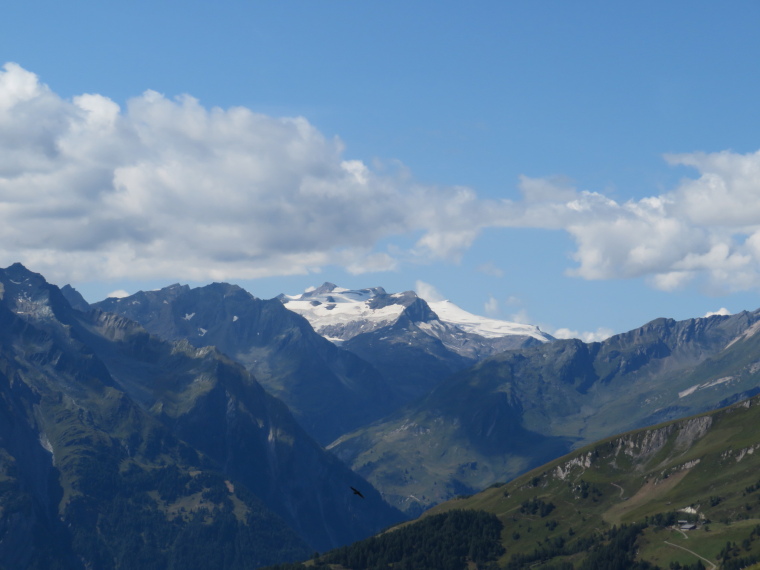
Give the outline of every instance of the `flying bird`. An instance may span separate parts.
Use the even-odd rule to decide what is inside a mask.
[[[358,490],[352,486],[350,486],[351,489],[355,495],[357,495],[363,499],[365,498],[363,494]]]

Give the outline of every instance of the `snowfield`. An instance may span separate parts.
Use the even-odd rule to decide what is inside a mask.
[[[286,307],[306,318],[315,330],[330,340],[338,343],[357,335],[391,325],[397,321],[407,307],[419,297],[413,292],[389,294],[381,287],[353,290],[342,288],[330,283],[326,283],[319,287],[299,295],[283,295],[279,297]],[[424,332],[438,338],[443,331],[454,327],[466,333],[474,334],[490,340],[510,336],[531,337],[542,342],[554,340],[535,326],[488,318],[472,314],[447,300],[427,303],[439,319],[416,323]]]

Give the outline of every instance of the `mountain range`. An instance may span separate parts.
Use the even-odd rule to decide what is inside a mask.
[[[602,342],[586,343],[576,340],[558,340],[527,348],[503,352],[446,378],[425,397],[403,407],[384,420],[345,435],[328,447],[376,486],[389,501],[412,515],[459,494],[475,492],[497,481],[510,479],[574,448],[620,432],[719,407],[757,394],[760,374],[760,311],[682,321],[660,319]]]
[[[244,365],[268,391],[285,402],[303,427],[319,442],[326,444],[347,431],[385,416],[398,406],[397,398],[380,373],[369,363],[350,352],[339,348],[314,331],[307,320],[284,307],[279,301],[258,299],[238,286],[222,283],[215,283],[204,287],[192,288],[180,285],[173,285],[156,291],[140,292],[125,298],[110,298],[93,305],[97,309],[122,315],[141,324],[149,332],[169,341],[185,340],[195,347],[212,346]]]
[[[760,393],[760,311],[681,321],[661,319],[597,343],[555,339],[534,327],[471,315],[447,301],[428,302],[413,292],[388,293],[381,287],[348,291],[328,282],[306,293],[261,300],[236,285],[217,283],[195,289],[181,284],[90,304],[71,286],[57,287],[18,264],[0,272],[0,568],[193,567],[250,568],[290,560],[362,539],[393,523],[515,477],[584,446],[613,435],[731,405]],[[457,528],[471,524],[459,516],[433,523]],[[493,520],[477,519],[477,525],[493,530]],[[481,549],[475,536],[468,548]]]
[[[382,500],[379,493],[305,433],[282,402],[267,393],[245,368],[212,347],[196,348],[186,341],[171,342],[150,334],[133,320],[94,308],[86,313],[72,307],[60,289],[17,263],[0,271],[0,549],[0,565],[9,568],[253,568],[355,541],[403,518]],[[357,499],[350,487],[361,489],[364,499]]]
[[[109,298],[91,307],[129,317],[159,337],[173,341],[184,339],[197,347],[212,345],[245,366],[270,393],[285,401],[303,427],[324,446],[342,435],[385,417],[403,405],[427,393],[453,372],[465,369],[485,357],[507,349],[533,345],[553,340],[535,327],[476,317],[447,302],[436,304],[457,320],[442,321],[427,302],[411,291],[390,295],[380,287],[349,291],[329,283],[299,296],[280,295],[277,299],[261,300],[235,285],[216,283],[199,288],[177,285],[120,298]],[[71,295],[71,303],[85,302]]]
[[[358,419],[354,430],[338,425],[327,436],[342,431],[327,447],[382,492],[384,498],[410,516],[416,516],[432,505],[518,475],[575,448],[613,434],[719,407],[757,393],[760,365],[758,311],[677,322],[664,318],[598,343],[553,339],[535,327],[487,319],[466,313],[447,301],[429,303],[412,292],[388,294],[382,287],[350,290],[328,283],[299,295],[279,295],[279,302],[308,321],[309,329],[329,339],[339,354],[352,353],[378,373],[390,395],[389,406]],[[167,335],[157,323],[167,319],[144,317],[142,295],[157,295],[154,305],[173,311],[175,323],[183,324],[197,301],[175,306],[169,293],[175,287],[96,304],[138,320],[155,333]],[[231,325],[230,318],[219,297],[203,311]],[[198,346],[211,340],[191,326],[183,336]],[[294,383],[281,395],[289,405],[303,388]],[[231,350],[222,339],[216,345],[229,354],[245,354],[245,349]],[[321,403],[313,408],[314,425],[322,424]],[[233,287],[217,285],[190,290],[211,297],[210,288]],[[286,362],[293,356],[276,357],[278,350],[269,349],[270,359],[281,358]],[[238,356],[256,375],[266,379],[263,369],[258,371]],[[173,328],[169,338],[182,338]],[[330,387],[320,389],[321,394],[331,394]],[[305,345],[298,348],[303,359]]]
[[[533,326],[480,317],[467,312],[448,301],[428,302],[412,291],[389,294],[381,287],[353,290],[341,288],[331,283],[326,283],[301,295],[282,295],[278,297],[286,307],[308,319],[315,331],[375,366],[404,403],[425,395],[444,378],[468,367],[491,355],[508,350],[550,342],[554,338]]]

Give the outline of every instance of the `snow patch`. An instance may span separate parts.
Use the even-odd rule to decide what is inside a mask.
[[[494,319],[475,315],[462,309],[449,300],[428,303],[430,307],[439,317],[442,321],[454,324],[466,332],[480,335],[486,338],[499,338],[510,335],[530,336],[545,343],[551,339],[536,326]]]
[[[738,341],[742,339],[750,338],[760,330],[760,320],[751,326],[738,336],[729,342],[725,347],[728,348]]]
[[[53,466],[55,466],[55,457],[54,450],[46,434],[41,432],[39,439],[40,444],[45,450],[51,454]]]
[[[713,381],[705,383],[692,386],[678,393],[679,399],[686,397],[692,394],[697,391],[712,387],[732,381],[735,378],[732,376],[727,376]]]

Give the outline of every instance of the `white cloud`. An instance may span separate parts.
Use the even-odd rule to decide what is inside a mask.
[[[760,152],[741,155],[729,152],[710,154],[698,153],[665,157],[670,163],[691,166],[698,170],[698,178],[684,180],[672,191],[661,195],[620,203],[595,192],[579,191],[571,201],[567,189],[557,193],[545,192],[552,200],[555,195],[563,200],[530,202],[523,202],[519,225],[566,230],[576,241],[576,249],[572,256],[578,264],[567,273],[587,279],[644,278],[654,287],[668,291],[679,289],[700,277],[714,294],[760,287]],[[532,180],[529,185],[540,186]]]
[[[445,297],[432,285],[418,279],[415,283],[415,290],[418,296],[428,302],[437,302],[445,300]]]
[[[615,332],[610,329],[604,327],[600,327],[594,332],[581,332],[565,328],[558,329],[550,333],[555,337],[559,339],[570,339],[572,338],[579,339],[586,343],[595,342],[600,342],[612,336]]]
[[[490,294],[488,300],[485,302],[484,307],[485,314],[489,316],[494,317],[498,315],[500,311],[499,308],[499,303],[497,299]]]
[[[706,285],[715,293],[760,287],[760,153],[696,153],[665,156],[670,164],[692,167],[697,172],[668,193],[620,203],[600,193],[576,189],[563,178],[520,178],[521,201],[484,200],[469,188],[418,185],[402,165],[394,169],[345,158],[341,140],[325,137],[303,117],[280,118],[259,114],[242,107],[208,109],[187,94],[173,99],[148,90],[122,107],[101,94],[85,94],[64,100],[18,64],[6,64],[0,71],[0,264],[21,261],[59,283],[122,278],[167,278],[206,281],[311,273],[334,263],[353,273],[394,270],[401,261],[459,260],[486,227],[519,227],[566,231],[575,240],[574,265],[567,273],[586,279],[645,278],[653,287],[673,291],[695,281]],[[411,251],[404,251],[392,238],[416,239]],[[488,263],[479,270],[496,276],[500,271]]]
[[[335,263],[353,273],[393,270],[398,264],[391,251],[376,251],[378,241],[395,236],[419,235],[412,257],[457,259],[472,243],[481,227],[470,222],[489,206],[467,188],[436,188],[417,185],[404,171],[377,173],[359,160],[345,160],[341,140],[327,138],[304,118],[275,118],[243,108],[206,108],[187,94],[171,100],[151,90],[130,100],[123,109],[106,97],[92,93],[64,100],[18,64],[6,64],[0,71],[0,262],[21,261],[54,279],[72,281],[121,278],[241,279],[272,275],[305,274]]]
[[[523,324],[534,324],[533,320],[529,316],[526,309],[520,309],[519,311],[509,316],[509,320],[516,323]]]
[[[576,190],[571,184],[570,180],[563,177],[536,178],[532,178],[525,176],[521,176],[519,185],[525,201],[531,203],[555,203],[570,202],[576,198]]]
[[[105,296],[108,298],[124,298],[130,296],[130,293],[122,289],[117,290],[113,291],[107,295]]]
[[[731,313],[727,308],[723,307],[713,312],[708,312],[704,315],[704,319],[712,316],[726,316],[731,315]]]
[[[501,277],[504,275],[504,271],[498,267],[492,262],[488,262],[477,266],[476,270],[486,275],[497,277]]]
[[[355,260],[349,263],[346,268],[349,273],[353,275],[357,275],[365,273],[387,271],[392,271],[398,269],[398,261],[386,253],[375,253]]]

